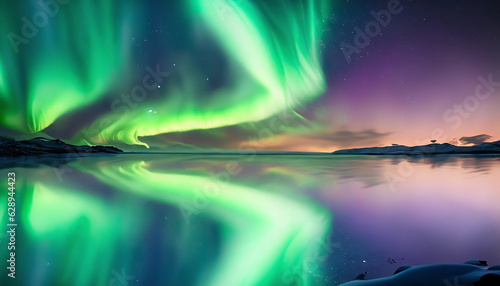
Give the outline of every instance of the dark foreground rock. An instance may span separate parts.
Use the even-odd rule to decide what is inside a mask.
[[[342,286],[444,286],[448,285],[453,286],[500,286],[500,265],[496,265],[488,268],[486,261],[473,260],[460,264],[434,264],[418,266],[403,266],[397,269],[393,276],[369,280],[365,280],[365,275],[360,275],[364,280],[356,280],[339,285]]]
[[[483,143],[478,145],[466,147],[464,146],[457,146],[446,143],[442,144],[431,144],[427,145],[410,147],[402,145],[379,147],[374,147],[362,148],[339,150],[332,153],[333,154],[367,155],[425,155],[448,154],[500,154],[500,141],[495,141],[497,142]]]
[[[59,139],[51,140],[45,138],[39,137],[28,140],[16,141],[9,138],[0,137],[0,157],[9,157],[30,156],[51,155],[74,154],[96,154],[100,153],[105,154],[114,154],[123,153],[123,151],[113,146],[78,146],[65,143]]]

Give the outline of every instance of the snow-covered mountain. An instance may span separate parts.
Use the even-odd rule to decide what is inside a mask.
[[[77,154],[100,153],[105,153],[109,154],[122,153],[123,151],[112,146],[77,146],[65,143],[59,139],[53,140],[39,137],[28,140],[16,141],[10,138],[0,137],[0,157],[32,156],[36,156],[53,154]]]
[[[373,147],[339,150],[332,153],[333,154],[343,154],[376,155],[424,155],[447,154],[500,154],[500,141],[495,141],[497,142],[485,143],[473,146],[457,146],[446,143],[442,144],[435,144],[437,143],[426,145],[409,147],[402,145],[397,145],[382,147]]]

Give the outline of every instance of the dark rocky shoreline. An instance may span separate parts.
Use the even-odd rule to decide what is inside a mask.
[[[79,146],[68,144],[58,139],[52,140],[40,137],[34,138],[33,139],[17,141],[10,138],[0,137],[0,157],[11,157],[32,156],[37,157],[47,155],[56,155],[73,154],[77,155],[96,154],[116,154],[123,153],[123,151],[113,146]]]

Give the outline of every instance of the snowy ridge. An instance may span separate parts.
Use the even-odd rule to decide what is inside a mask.
[[[350,149],[339,150],[332,153],[333,154],[381,155],[424,155],[447,154],[500,154],[500,141],[495,141],[497,142],[485,143],[473,146],[456,146],[448,143],[438,144],[433,144],[409,147],[408,146],[400,145],[381,147],[373,147]]]

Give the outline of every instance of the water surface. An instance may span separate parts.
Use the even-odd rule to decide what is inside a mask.
[[[500,194],[498,183],[500,172],[500,158],[467,156],[401,157],[305,155],[221,155],[125,154],[115,156],[76,158],[64,164],[35,165],[26,163],[1,170],[6,179],[8,172],[16,172],[16,217],[18,225],[16,236],[17,279],[7,278],[6,268],[2,267],[2,285],[321,285],[336,285],[350,280],[366,270],[369,278],[391,275],[398,266],[485,259],[492,264],[500,264]],[[8,212],[4,206],[0,211],[1,222],[7,222]],[[3,246],[7,244],[6,226],[0,237]],[[2,257],[8,258],[7,248],[0,249]],[[0,198],[7,205],[6,189]]]

